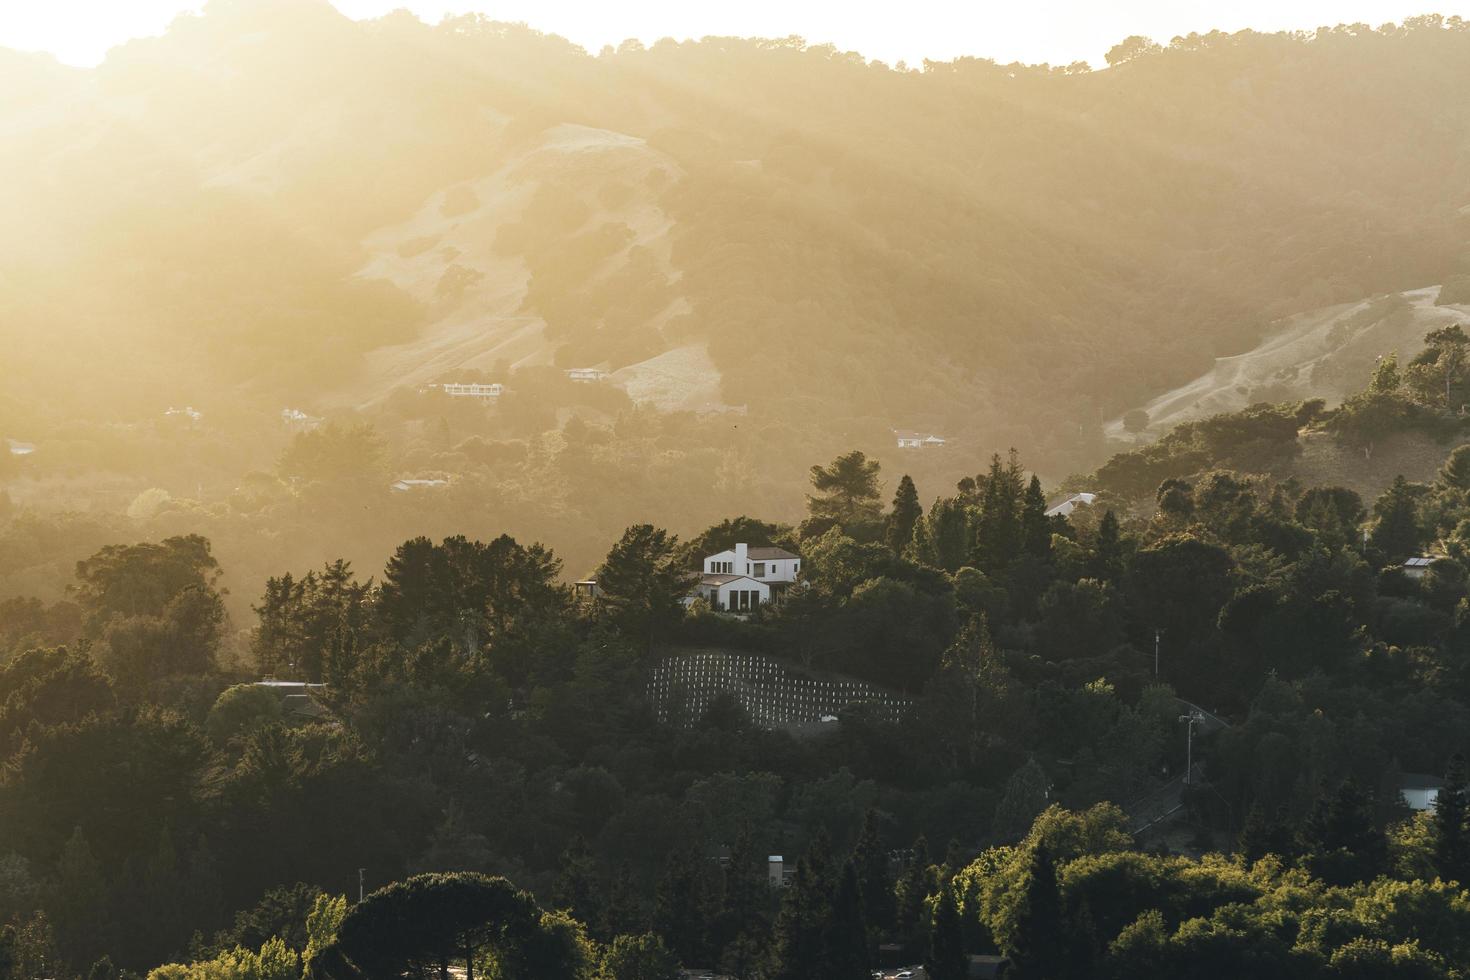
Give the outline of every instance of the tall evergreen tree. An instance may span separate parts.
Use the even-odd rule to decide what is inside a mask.
[[[685,965],[704,962],[706,947],[705,925],[708,918],[703,876],[699,856],[691,850],[680,848],[668,855],[665,871],[656,888],[653,921],[654,930]]]
[[[1011,947],[1007,951],[1016,980],[1070,980],[1068,948],[1069,944],[1068,924],[1064,912],[1054,863],[1045,842],[1038,842],[1032,850],[1022,887],[1022,894],[1016,914],[1015,931]]]
[[[931,980],[965,980],[968,974],[968,959],[964,946],[960,918],[952,888],[947,884],[941,887],[938,901],[935,906],[929,932],[929,941],[924,963],[926,975]]]
[[[1456,755],[1451,762],[1445,781],[1436,798],[1432,817],[1435,870],[1443,880],[1470,884],[1470,828],[1466,825],[1470,814],[1470,802],[1467,798],[1467,783],[1470,779],[1463,756]]]
[[[1332,791],[1321,793],[1301,829],[1299,840],[1310,871],[1330,884],[1345,885],[1370,879],[1382,871],[1386,858],[1386,842],[1383,832],[1374,824],[1372,799],[1354,780],[1348,779]]]
[[[838,457],[828,466],[814,465],[811,469],[811,482],[816,493],[806,498],[811,519],[828,527],[835,525],[852,534],[864,526],[877,524],[881,518],[881,502],[879,486],[880,463],[869,459],[863,452],[855,450]]]
[[[771,962],[766,974],[771,980],[812,980],[822,976],[826,966],[834,900],[829,862],[824,840],[818,840],[798,862],[795,875],[783,898],[780,912],[776,920],[771,948]]]
[[[862,831],[855,848],[853,858],[857,873],[865,920],[869,928],[870,947],[874,947],[894,927],[895,909],[894,883],[889,868],[888,850],[884,847],[878,827],[876,811],[870,808],[866,812]]]
[[[899,938],[913,951],[922,950],[927,924],[925,901],[928,897],[931,875],[927,839],[922,834],[913,844],[911,858],[896,886],[896,930]]]
[[[685,572],[678,563],[675,551],[677,539],[666,531],[648,524],[640,524],[628,528],[609,553],[596,575],[603,607],[627,637],[644,641],[650,650],[663,629],[681,616],[680,598],[688,589]]]
[[[1422,545],[1423,537],[1418,521],[1414,489],[1399,475],[1390,487],[1374,502],[1373,509],[1376,520],[1368,544],[1390,559],[1399,560],[1417,553]]]
[[[892,509],[886,519],[885,540],[891,550],[901,555],[913,538],[914,528],[923,515],[923,510],[912,478],[906,474],[901,477],[893,502]]]
[[[993,455],[989,471],[984,478],[974,544],[974,556],[977,567],[990,574],[1001,572],[1020,554],[1023,544],[1021,517],[1023,492],[1022,471],[1016,454],[1013,450],[1008,462],[1003,464],[998,454]]]
[[[813,980],[870,980],[870,960],[868,952],[867,934],[857,873],[852,860],[844,865],[834,893],[825,944],[826,948],[824,970]]]
[[[1045,513],[1046,509],[1045,497],[1038,477],[1033,474],[1022,499],[1021,518],[1022,545],[1025,552],[1037,558],[1047,558],[1051,551],[1051,525]]]

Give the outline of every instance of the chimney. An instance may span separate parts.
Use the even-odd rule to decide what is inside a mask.
[[[784,860],[782,855],[770,855],[768,859],[768,885],[772,888],[781,888],[784,884]]]
[[[742,575],[749,574],[747,551],[747,545],[744,543],[737,543],[735,547],[734,573]]]

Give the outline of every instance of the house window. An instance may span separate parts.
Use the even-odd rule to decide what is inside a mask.
[[[754,574],[756,578],[766,577],[766,564],[763,562],[757,562],[754,567]]]

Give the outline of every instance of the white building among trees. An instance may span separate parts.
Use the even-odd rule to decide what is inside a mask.
[[[703,571],[691,600],[702,597],[715,611],[748,612],[771,602],[798,580],[801,557],[783,549],[774,547],[749,547],[741,542],[732,548],[706,557],[703,562]]]

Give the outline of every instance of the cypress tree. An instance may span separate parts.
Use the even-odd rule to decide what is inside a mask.
[[[906,474],[901,477],[893,502],[892,510],[886,519],[885,540],[891,550],[901,555],[912,539],[915,526],[922,517],[923,513],[915,485],[910,476]]]
[[[863,828],[855,849],[853,858],[856,868],[864,916],[868,926],[871,947],[894,927],[895,909],[894,883],[889,871],[888,853],[878,832],[876,811],[869,807],[865,816]]]
[[[1047,558],[1051,553],[1051,527],[1045,512],[1045,497],[1038,477],[1033,475],[1026,490],[1022,503],[1021,520],[1022,541],[1025,552],[1039,558]]]
[[[1008,464],[1002,464],[998,454],[993,455],[989,472],[984,480],[974,551],[976,564],[981,570],[993,575],[1003,570],[1022,550],[1021,508],[1023,493],[1020,464],[1013,450]]]
[[[1258,799],[1252,805],[1248,812],[1239,837],[1239,847],[1246,860],[1253,863],[1270,854],[1286,859],[1291,858],[1296,852],[1283,808],[1278,808],[1273,819],[1267,816]]]
[[[704,890],[698,855],[688,849],[680,849],[670,853],[664,874],[656,888],[653,920],[654,930],[664,942],[686,965],[702,961],[705,951],[704,930],[706,915]]]
[[[1417,553],[1422,543],[1422,533],[1418,523],[1414,494],[1402,475],[1396,477],[1391,487],[1382,494],[1374,504],[1374,514],[1377,519],[1370,536],[1369,545],[1391,559],[1401,559]]]
[[[833,894],[824,839],[819,839],[798,862],[794,877],[784,897],[774,928],[769,975],[770,980],[810,980],[822,976],[828,952],[828,944],[833,916]]]
[[[1470,883],[1470,838],[1467,834],[1467,809],[1470,809],[1466,786],[1468,778],[1465,759],[1457,754],[1452,760],[1443,786],[1440,790],[1434,804],[1432,817],[1435,869],[1442,879],[1463,884]]]
[[[968,974],[968,958],[964,947],[960,920],[953,891],[950,886],[946,885],[941,888],[932,919],[928,949],[924,964],[927,977],[931,980],[965,980]]]
[[[1008,950],[1014,976],[1020,980],[1064,980],[1067,968],[1067,926],[1053,860],[1045,844],[1038,841],[1031,854],[1016,919],[1012,948]]]
[[[818,980],[869,980],[870,961],[868,953],[867,935],[857,874],[853,861],[847,861],[842,870],[831,905],[831,914],[826,937],[825,969],[818,975]]]
[[[929,857],[926,837],[922,835],[913,844],[911,861],[898,881],[896,888],[896,932],[909,948],[914,950],[923,949],[922,942],[927,923],[925,911],[925,901],[929,893]]]

